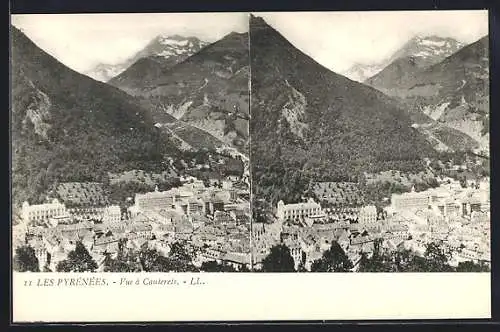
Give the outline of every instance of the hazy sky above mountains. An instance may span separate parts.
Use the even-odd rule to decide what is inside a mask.
[[[152,39],[160,34],[169,35],[195,36],[209,42],[214,42],[231,32],[248,32],[248,14],[244,13],[177,13],[159,14],[143,13],[141,14],[73,14],[11,15],[11,23],[21,30],[40,47],[66,65],[77,71],[85,71],[100,63],[116,64],[121,62],[146,46]]]
[[[448,11],[400,12],[310,12],[254,13],[263,18],[297,47],[323,65],[337,72],[343,72],[356,63],[368,64],[380,61],[389,56],[415,35],[435,35],[454,38],[465,43],[471,43],[488,33],[488,11]],[[49,15],[12,15],[12,24],[23,31],[40,47],[76,71],[85,71],[100,63],[116,64],[123,61],[144,47],[148,42],[159,34],[172,35],[195,36],[203,40],[211,42],[216,41],[232,31],[241,32],[248,31],[248,13],[223,13],[145,14],[83,14]]]
[[[437,35],[443,37],[451,37],[465,43],[471,43],[488,34],[488,11],[477,11],[436,11],[350,12],[254,13],[276,29],[294,45],[326,67],[338,72],[343,72],[356,63],[369,64],[380,61],[390,56],[406,42],[416,35]]]

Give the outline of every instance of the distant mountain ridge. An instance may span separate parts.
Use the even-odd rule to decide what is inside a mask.
[[[369,79],[378,75],[383,75],[383,71],[395,61],[403,61],[400,59],[407,59],[419,68],[431,65],[440,61],[460,49],[464,44],[452,38],[448,38],[432,35],[428,36],[416,36],[411,39],[389,57],[377,63],[371,64],[355,64],[342,74],[358,82],[364,82]]]
[[[163,61],[165,66],[172,66],[182,61],[191,55],[197,52],[210,43],[201,40],[196,37],[185,37],[178,35],[159,35],[152,40],[141,50],[123,62],[116,64],[99,64],[84,74],[102,82],[107,82],[116,77],[140,60],[144,58],[154,58],[158,61]]]
[[[403,47],[396,52],[387,60],[386,65],[382,70],[364,81],[366,84],[380,88],[388,88],[397,86],[405,79],[414,75],[418,72],[439,62],[457,51],[465,45],[452,38],[444,38],[436,36],[421,37],[417,36],[408,41]]]
[[[353,80],[358,82],[362,82],[378,73],[385,67],[385,63],[379,64],[368,64],[356,63],[340,74],[347,77]]]
[[[435,126],[445,126],[467,135],[476,142],[475,147],[485,151],[489,149],[489,72],[488,37],[486,36],[479,40],[460,49],[440,62],[428,67],[420,68],[408,74],[411,71],[399,70],[394,71],[389,75],[389,67],[385,69],[386,73],[365,82],[389,95],[398,98],[405,103],[412,113],[422,112],[431,119],[436,122]]]

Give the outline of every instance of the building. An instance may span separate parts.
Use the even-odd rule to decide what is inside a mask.
[[[135,239],[139,238],[146,239],[150,239],[153,234],[153,228],[150,224],[142,223],[139,223],[132,225],[129,230],[127,238],[131,239]]]
[[[392,194],[391,199],[391,208],[395,211],[403,211],[414,210],[427,209],[431,203],[431,196],[428,191],[420,192],[415,192],[413,187],[411,192],[407,193],[397,194]]]
[[[35,205],[31,205],[30,206],[28,202],[24,202],[22,206],[22,217],[25,223],[37,222],[49,222],[50,218],[65,216],[68,214],[65,205],[61,203],[56,199],[53,199],[51,203],[41,204]]]
[[[108,211],[108,207],[106,206],[101,207],[97,206],[80,206],[78,207],[68,208],[68,213],[75,217],[76,219],[83,220],[93,220],[104,221],[105,217],[108,218],[116,218],[116,211],[114,212],[114,216],[109,216],[110,211]],[[121,219],[120,213],[118,216]],[[115,209],[113,208],[110,210],[112,211]]]
[[[103,222],[108,222],[110,223],[115,222],[119,222],[121,219],[121,210],[119,206],[117,205],[113,205],[106,207],[103,212],[103,216],[102,218]]]
[[[196,214],[203,215],[205,214],[205,204],[203,200],[199,198],[198,199],[193,197],[189,199],[188,200],[187,209],[187,213],[188,215],[192,215]]]
[[[74,222],[74,218],[68,215],[63,215],[59,216],[55,216],[48,219],[49,223],[52,227],[55,227],[59,225],[65,225],[70,224]]]
[[[236,218],[234,212],[216,211],[214,215],[214,220],[215,224],[230,225],[236,225]]]
[[[229,252],[225,253],[220,256],[220,260],[225,264],[231,265],[234,268],[239,271],[245,268],[249,270],[251,259],[251,255],[248,253],[242,253]]]
[[[156,191],[143,194],[135,194],[135,204],[132,210],[137,212],[141,212],[153,210],[154,211],[172,209],[175,202],[175,193],[171,191],[165,191],[159,192],[157,186],[155,190]]]
[[[373,205],[367,205],[369,206],[365,206],[360,209],[358,219],[359,223],[366,224],[373,224],[377,222],[377,210],[375,206]]]
[[[444,203],[444,215],[448,217],[456,217],[460,215],[461,211],[461,206],[460,202],[457,201],[450,198],[451,199],[447,199]]]
[[[296,271],[301,263],[305,260],[305,255],[302,249],[301,245],[299,241],[285,241],[285,245],[289,248],[290,254],[292,256],[294,263],[294,267]]]
[[[46,265],[50,255],[47,251],[43,241],[39,239],[34,239],[31,241],[29,241],[29,244],[34,251],[35,253],[36,258],[38,259],[38,263],[40,271],[44,271],[43,270]]]
[[[322,209],[320,204],[315,202],[311,197],[307,202],[291,204],[286,204],[285,205],[283,201],[279,201],[277,207],[277,214],[278,220],[282,221],[289,220],[300,220],[310,216],[320,215],[322,213]]]

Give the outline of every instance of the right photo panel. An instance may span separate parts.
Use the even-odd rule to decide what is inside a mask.
[[[254,271],[273,272],[490,272],[489,67],[488,11],[307,12],[253,13],[249,19],[251,82],[250,160],[252,217],[252,267]]]

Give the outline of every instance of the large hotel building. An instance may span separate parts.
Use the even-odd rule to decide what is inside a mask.
[[[49,221],[50,218],[65,216],[68,214],[65,205],[61,203],[56,199],[53,199],[50,203],[34,205],[29,205],[29,202],[24,202],[22,206],[22,216],[24,221],[28,223],[33,222],[44,222]]]
[[[279,201],[277,207],[277,216],[280,221],[284,221],[288,219],[292,220],[303,219],[303,218],[318,215],[320,215],[322,211],[321,205],[310,198],[307,202],[291,204],[286,204],[285,205],[283,201]]]

